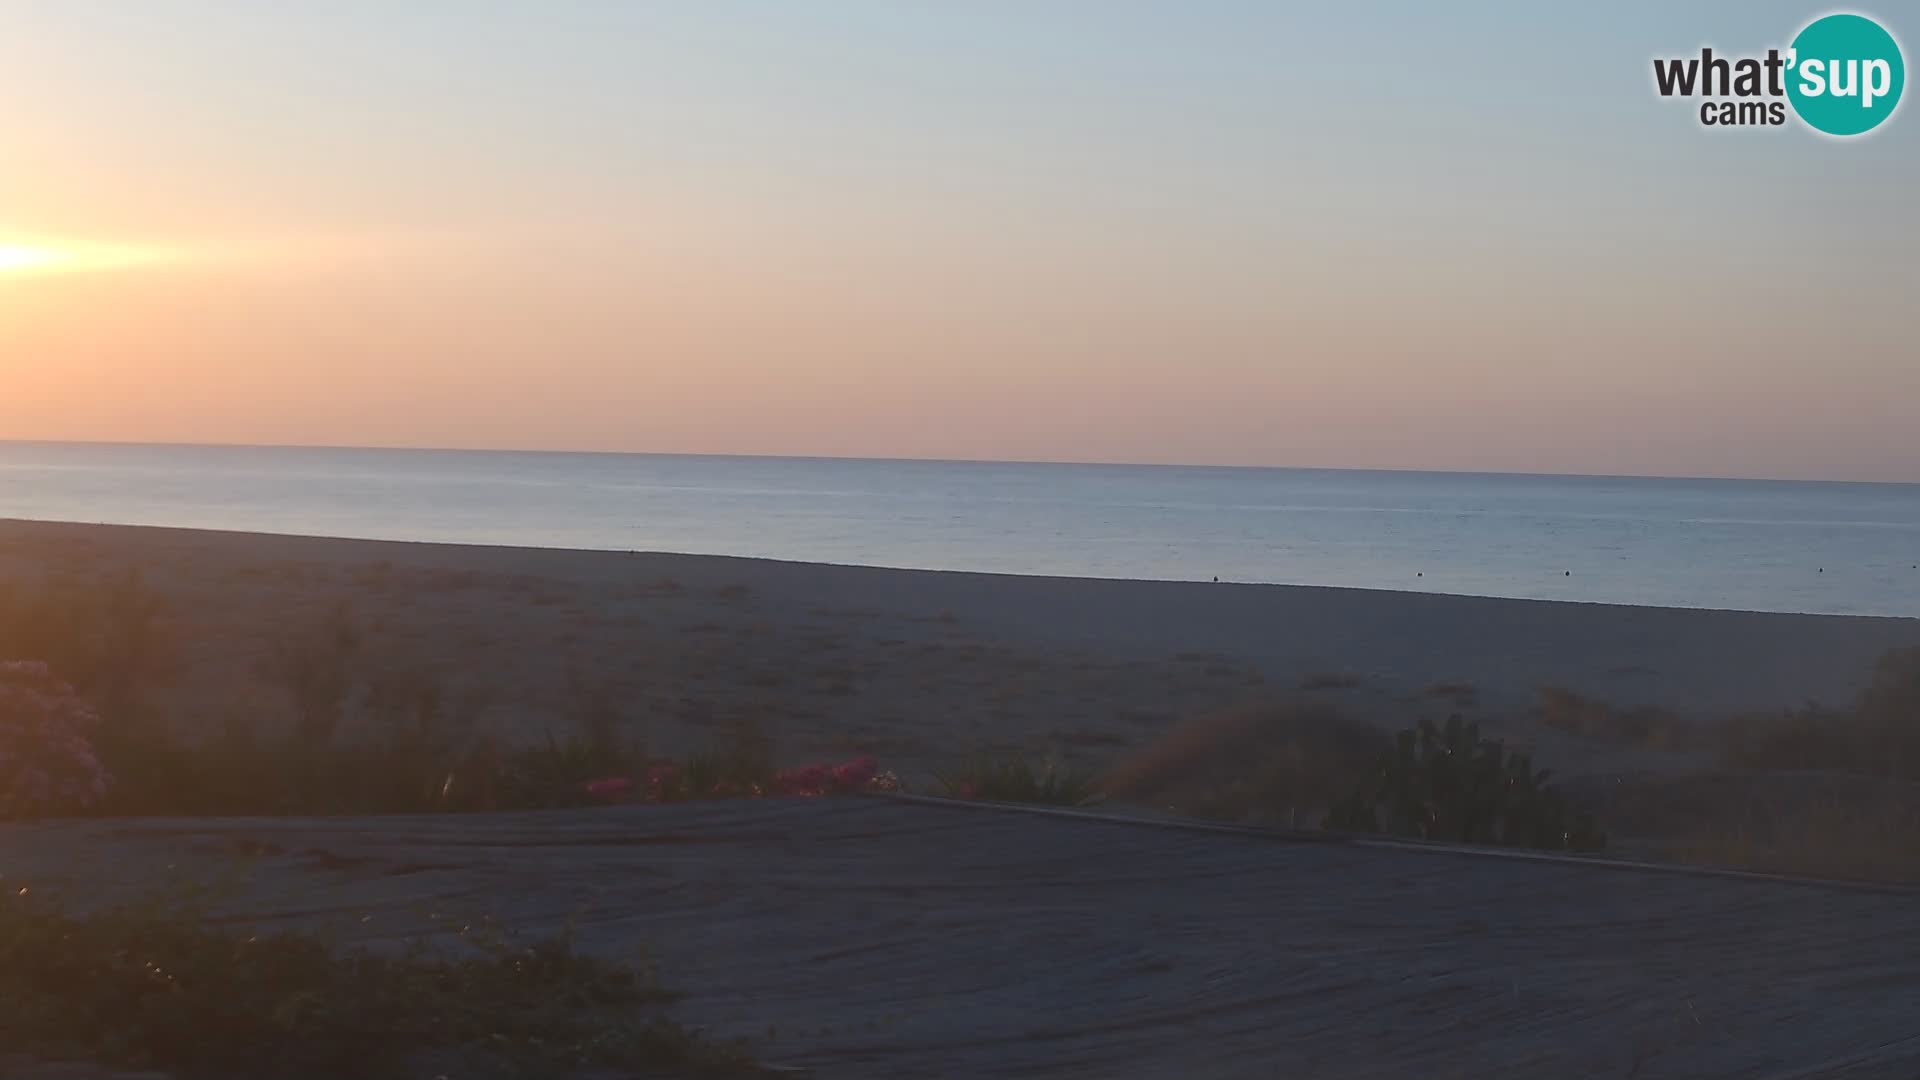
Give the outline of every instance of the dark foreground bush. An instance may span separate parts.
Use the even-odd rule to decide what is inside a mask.
[[[640,1076],[739,1075],[745,1058],[703,1042],[664,1017],[668,996],[636,972],[576,952],[564,936],[529,942],[469,939],[436,949],[423,944],[391,953],[339,949],[310,934],[226,934],[206,928],[193,907],[163,904],[70,915],[22,890],[0,897],[0,1052],[168,1072],[208,1080],[331,1080],[350,1076],[381,1080],[457,1070],[461,1076],[565,1077],[587,1067]]]
[[[1481,737],[1478,725],[1453,716],[1441,727],[1423,719],[1417,727],[1399,733],[1392,747],[1349,797],[1334,807],[1326,820],[1327,827],[1340,830],[1389,833],[1429,840],[1514,846],[1551,850],[1599,850],[1606,840],[1586,815],[1575,810],[1550,780],[1549,770],[1534,770],[1529,755],[1508,752],[1501,741]]]

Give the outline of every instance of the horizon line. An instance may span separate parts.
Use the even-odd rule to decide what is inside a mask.
[[[1334,472],[1573,479],[1705,481],[1917,487],[1920,480],[1866,480],[1827,478],[1808,479],[1762,476],[1649,473],[1541,472],[1520,470],[1358,466],[1294,465],[999,458],[960,458],[834,454],[725,453],[666,450],[625,450],[512,447],[367,445],[316,443],[182,442],[144,440],[0,438],[0,446],[160,447],[189,449],[318,450],[361,452],[409,452],[455,454],[520,454],[566,456],[737,458],[741,459],[979,465],[1026,465],[1103,468]]]

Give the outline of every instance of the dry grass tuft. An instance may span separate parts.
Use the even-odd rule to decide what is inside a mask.
[[[41,581],[35,589],[0,581],[0,658],[44,660],[105,712],[125,712],[143,689],[169,682],[179,663],[178,643],[163,598],[148,586],[138,567],[90,578],[62,577]]]
[[[1289,825],[1318,825],[1325,810],[1347,795],[1390,745],[1387,736],[1372,725],[1325,705],[1289,702],[1241,707],[1188,720],[1145,749],[1126,758],[1107,773],[1102,785],[1111,798],[1142,802],[1208,817]]]
[[[1466,707],[1474,705],[1478,699],[1478,689],[1471,684],[1460,682],[1442,682],[1430,685],[1422,691],[1422,696],[1449,700],[1457,706]]]
[[[1603,783],[1582,781],[1575,799],[1605,818],[1630,847],[1651,855],[1680,861],[1812,876],[1885,881],[1920,881],[1920,784],[1896,779],[1839,776],[1816,772],[1714,772],[1629,778]]]
[[[1722,725],[1726,762],[1739,767],[1761,769],[1821,769],[1864,775],[1920,780],[1920,646],[1887,653],[1877,662],[1872,681],[1850,709],[1833,709],[1814,705],[1774,714],[1738,717]]]
[[[1699,745],[1705,736],[1699,729],[1669,710],[1646,704],[1622,708],[1580,694],[1564,687],[1544,686],[1538,688],[1537,717],[1547,727],[1579,736],[1652,749],[1680,749]]]
[[[1812,803],[1791,813],[1767,815],[1774,820],[1763,826],[1739,822],[1710,826],[1690,835],[1674,847],[1675,856],[1686,861],[1808,876],[1886,882],[1920,883],[1920,801],[1895,799],[1871,802],[1836,799]]]

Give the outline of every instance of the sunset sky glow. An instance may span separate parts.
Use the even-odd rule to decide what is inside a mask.
[[[1653,55],[1779,45],[1819,9],[1791,4],[1065,4],[454,2],[245,5],[207,1],[0,3],[0,438],[667,451],[1920,480],[1919,119],[1911,104],[1870,139],[1841,143],[1798,130],[1708,132],[1649,85]],[[1889,7],[1892,29],[1920,42],[1920,19]]]

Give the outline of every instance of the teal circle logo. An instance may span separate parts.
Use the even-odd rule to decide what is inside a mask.
[[[1904,61],[1898,44],[1889,32],[1873,20],[1856,14],[1831,14],[1815,20],[1800,31],[1791,44],[1787,95],[1798,117],[1814,129],[1833,136],[1855,136],[1870,131],[1886,120],[1897,107],[1904,87]]]

